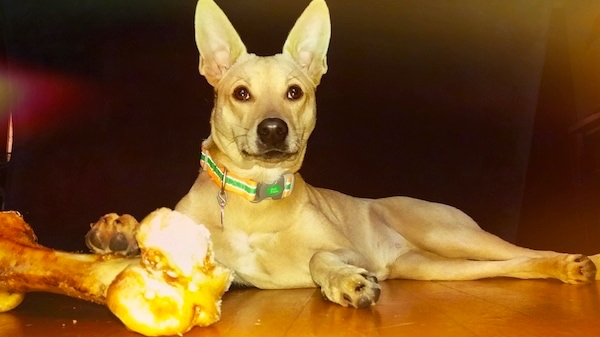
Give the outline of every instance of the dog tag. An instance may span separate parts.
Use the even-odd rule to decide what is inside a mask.
[[[224,215],[225,207],[227,203],[227,196],[226,191],[223,190],[223,189],[218,192],[217,197],[218,204],[220,208],[220,220],[221,226],[223,229],[224,223]]]
[[[227,193],[225,189],[227,174],[227,169],[225,168],[223,172],[222,183],[221,187],[217,195],[217,201],[220,208],[220,219],[221,227],[223,230],[224,226],[224,223],[225,207],[227,203]]]

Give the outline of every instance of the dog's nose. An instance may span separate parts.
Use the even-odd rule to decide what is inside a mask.
[[[259,123],[257,130],[260,140],[266,145],[276,145],[284,141],[287,136],[288,132],[288,127],[286,123],[282,119],[276,118],[268,118]]]

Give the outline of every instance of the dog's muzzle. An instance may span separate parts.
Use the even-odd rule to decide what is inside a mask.
[[[290,152],[289,143],[289,129],[287,123],[283,120],[279,118],[266,118],[258,124],[256,132],[258,136],[256,145],[259,152],[253,155],[253,156],[262,158],[263,160],[274,161],[286,160],[295,155],[295,152]]]

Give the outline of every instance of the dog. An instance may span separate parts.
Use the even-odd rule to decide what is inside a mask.
[[[380,296],[379,281],[389,279],[435,280],[471,280],[494,277],[535,278],[553,278],[569,284],[588,283],[597,278],[595,263],[600,262],[600,255],[586,256],[528,249],[511,244],[483,230],[466,214],[451,206],[405,197],[374,199],[354,198],[335,191],[313,187],[304,181],[298,172],[303,162],[309,137],[315,126],[316,118],[315,91],[327,69],[326,56],[330,38],[330,21],[328,8],[324,0],[313,0],[298,19],[289,34],[280,54],[263,57],[248,53],[238,34],[221,9],[211,0],[198,0],[195,19],[196,41],[200,54],[199,71],[214,88],[215,96],[210,122],[211,134],[203,143],[200,173],[188,193],[176,204],[176,210],[207,226],[211,233],[217,261],[233,270],[237,284],[267,289],[280,289],[318,286],[325,298],[340,305],[362,308],[374,305]]]

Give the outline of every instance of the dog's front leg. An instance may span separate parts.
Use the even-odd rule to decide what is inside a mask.
[[[320,251],[314,254],[310,262],[310,272],[313,279],[316,284],[321,287],[321,292],[325,298],[335,303],[345,306],[351,305],[357,308],[363,308],[375,304],[379,297],[380,293],[380,287],[377,279],[374,274],[357,266],[365,265],[363,257],[353,251],[345,249],[333,251]]]

